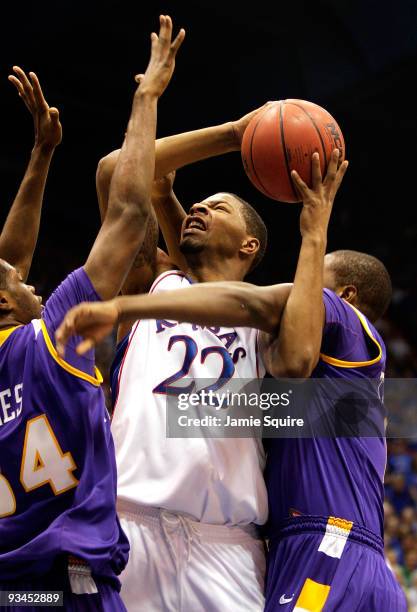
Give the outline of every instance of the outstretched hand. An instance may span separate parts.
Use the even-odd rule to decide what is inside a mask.
[[[45,99],[38,79],[35,73],[29,72],[30,80],[22,69],[14,65],[13,70],[17,76],[11,74],[8,78],[16,88],[19,95],[32,115],[34,123],[35,140],[35,144],[48,149],[53,149],[62,141],[62,127],[59,118],[59,112],[57,108],[53,107],[49,107]]]
[[[264,111],[270,106],[276,103],[276,101],[269,101],[259,108],[256,109],[245,115],[236,121],[232,122],[232,126],[237,145],[240,147],[243,137],[245,131],[251,120],[256,116]]]
[[[170,81],[175,67],[175,60],[177,52],[183,42],[185,35],[185,30],[181,29],[173,42],[172,39],[172,21],[169,15],[161,15],[159,37],[154,31],[151,35],[151,55],[149,63],[145,73],[136,75],[135,79],[139,86],[141,93],[146,92],[159,97],[164,92]]]
[[[325,178],[322,179],[319,154],[316,151],[312,156],[312,187],[310,188],[301,178],[294,169],[291,173],[292,180],[303,202],[303,207],[300,218],[300,229],[303,237],[308,234],[320,237],[326,236],[328,225],[330,218],[335,197],[348,167],[348,162],[345,160],[338,168],[339,156],[339,149],[334,149],[332,153]]]
[[[65,347],[70,339],[74,336],[82,336],[83,340],[76,348],[76,352],[81,355],[85,353],[110,334],[113,328],[118,323],[119,312],[113,300],[105,302],[81,303],[70,310],[57,330],[55,335],[57,352],[62,357],[64,357],[65,351]]]

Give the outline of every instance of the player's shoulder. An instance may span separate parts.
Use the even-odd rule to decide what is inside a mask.
[[[325,288],[323,291],[323,300],[325,308],[325,320],[326,324],[339,323],[344,324],[360,322],[359,317],[361,313],[344,299],[339,296],[332,290]]]
[[[173,265],[164,269],[158,274],[150,288],[149,292],[154,293],[161,291],[174,289],[193,284],[193,281],[183,272]]]
[[[47,302],[45,308],[58,297],[61,299],[66,296],[73,298],[74,297],[91,297],[91,301],[97,301],[100,299],[87,273],[83,267],[81,267],[69,273],[63,281],[55,288]]]
[[[36,325],[41,322],[38,320],[33,320],[30,324],[25,324],[15,325],[4,329],[0,329],[0,350],[10,347],[20,346],[30,338],[36,337],[37,331]]]

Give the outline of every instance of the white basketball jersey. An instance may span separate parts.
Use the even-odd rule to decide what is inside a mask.
[[[261,440],[252,438],[166,438],[166,394],[162,391],[172,385],[180,385],[183,375],[196,379],[218,379],[222,371],[223,361],[218,350],[203,351],[209,348],[226,346],[229,353],[237,356],[232,379],[252,379],[264,377],[265,371],[257,352],[257,330],[246,328],[206,328],[195,325],[170,321],[145,320],[134,323],[118,374],[119,385],[112,425],[118,472],[118,498],[138,505],[162,508],[172,512],[187,514],[204,523],[240,525],[254,522],[262,525],[267,519],[267,495],[263,477],[265,458]],[[191,282],[182,272],[170,271],[158,276],[150,291],[155,293],[189,286]]]

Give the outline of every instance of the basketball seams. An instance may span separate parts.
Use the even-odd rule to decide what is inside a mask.
[[[326,171],[328,163],[328,162],[325,145],[320,131],[314,119],[306,109],[302,106],[293,102],[289,102],[294,106],[295,106],[304,112],[310,120],[314,127],[319,137],[319,138],[322,148],[325,164],[325,171]]]
[[[268,197],[273,197],[272,193],[267,189],[266,189],[261,180],[260,180],[256,171],[255,165],[253,157],[253,144],[255,133],[261,121],[269,110],[268,108],[265,112],[261,113],[251,135],[250,145],[249,149],[250,153],[250,159],[252,167],[253,173],[259,185],[264,192]]]
[[[311,154],[316,151],[320,154],[320,165],[324,174],[331,159],[331,142],[343,151],[344,140],[338,124],[326,109],[306,101],[288,99],[274,102],[268,109],[253,118],[247,128],[242,143],[242,157],[244,168],[251,182],[260,192],[274,200],[291,203],[300,202],[300,196],[296,187],[292,180],[291,172],[294,167],[303,179],[310,185],[311,167]]]
[[[300,196],[296,191],[291,177],[291,173],[285,140],[284,128],[283,121],[283,108],[286,103],[281,101],[279,111],[279,117],[281,136],[281,145],[283,150],[288,179],[291,186],[292,191],[297,201],[300,201]]]

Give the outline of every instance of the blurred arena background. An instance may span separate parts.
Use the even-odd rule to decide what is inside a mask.
[[[144,70],[149,54],[149,32],[156,27],[159,13],[170,13],[176,26],[187,29],[187,38],[177,60],[176,74],[159,107],[158,136],[163,136],[234,119],[271,99],[304,98],[326,107],[337,119],[346,137],[347,157],[352,164],[335,205],[328,249],[347,248],[366,251],[381,258],[391,272],[394,288],[393,303],[380,325],[389,353],[387,377],[417,378],[417,168],[417,93],[417,3],[413,0],[329,0],[260,3],[244,9],[239,2],[192,2],[62,1],[55,4],[21,2],[3,7],[0,29],[0,71],[1,129],[0,166],[2,223],[21,179],[32,142],[30,117],[19,103],[7,77],[14,63],[38,73],[48,102],[59,108],[65,136],[54,159],[47,188],[41,232],[30,280],[45,297],[70,270],[82,264],[97,231],[99,220],[94,184],[95,168],[100,157],[121,145],[134,88],[133,75]],[[177,173],[176,190],[185,207],[218,190],[234,191],[255,205],[267,223],[271,238],[266,260],[250,279],[259,285],[292,280],[299,246],[298,206],[274,203],[256,191],[245,177],[238,153],[194,165]],[[386,480],[386,556],[409,597],[410,610],[417,610],[417,438],[390,440]],[[106,373],[114,347],[109,340],[99,349],[100,368]],[[408,411],[417,415],[417,397]]]

